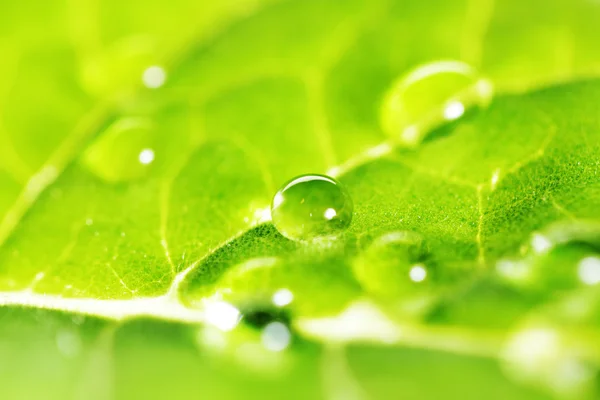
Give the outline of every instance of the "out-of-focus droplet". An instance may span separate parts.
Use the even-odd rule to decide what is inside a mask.
[[[408,146],[415,145],[421,142],[428,132],[448,121],[452,121],[462,117],[470,108],[486,106],[490,102],[493,95],[493,88],[489,81],[481,77],[473,68],[466,64],[458,61],[437,61],[417,67],[394,83],[384,99],[381,111],[381,119],[382,129],[392,138]]]
[[[166,81],[167,75],[165,71],[162,67],[158,66],[150,66],[143,72],[142,77],[142,81],[145,87],[152,89],[157,89],[164,85],[165,81]]]
[[[238,308],[229,303],[222,301],[209,301],[205,306],[204,310],[206,322],[211,324],[221,330],[226,332],[234,329],[239,323],[241,318],[241,314]]]
[[[321,237],[334,236],[344,231],[351,224],[353,209],[353,204],[349,194],[337,180],[324,175],[310,174],[294,178],[283,186],[274,196],[271,214],[274,225],[281,234],[289,239],[305,241]]]
[[[496,271],[499,277],[506,281],[519,285],[561,288],[567,288],[582,284],[593,285],[600,283],[600,258],[598,254],[600,250],[600,225],[594,222],[584,221],[562,221],[551,224],[544,228],[532,233],[528,242],[521,248],[522,255],[508,259],[500,259],[496,265]]]
[[[288,305],[293,301],[294,297],[293,293],[288,289],[283,288],[278,290],[273,294],[272,301],[275,306],[280,307],[284,307]]]
[[[414,232],[404,231],[393,231],[376,238],[366,249],[362,251],[354,262],[353,267],[356,278],[367,291],[380,296],[393,298],[414,293],[428,277],[427,266],[422,262],[424,253],[422,236]]]
[[[142,178],[148,173],[156,158],[157,134],[151,121],[141,118],[124,118],[115,122],[102,132],[96,141],[90,145],[83,155],[83,162],[92,173],[106,181],[114,183],[128,181]]]
[[[427,271],[425,266],[421,264],[417,264],[417,265],[412,266],[409,272],[409,276],[412,281],[417,282],[422,282],[426,279],[427,275]]]
[[[289,329],[284,323],[278,322],[272,322],[265,326],[261,334],[261,340],[265,348],[271,351],[277,352],[285,350],[289,346],[291,342],[292,335]]]
[[[587,257],[581,260],[578,265],[578,276],[581,282],[587,285],[591,286],[600,284],[600,258],[595,256]]]

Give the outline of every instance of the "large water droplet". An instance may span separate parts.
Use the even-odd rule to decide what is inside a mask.
[[[283,236],[293,240],[307,240],[327,236],[333,236],[340,233],[350,225],[353,211],[353,203],[347,191],[334,179],[324,175],[311,174],[301,176],[293,179],[284,185],[275,195],[272,204],[272,217],[274,225]]]
[[[486,106],[491,99],[493,92],[491,84],[488,80],[481,78],[473,68],[468,65],[458,61],[439,61],[419,66],[399,79],[392,87],[384,98],[381,111],[381,122],[383,130],[394,139],[406,145],[414,145],[419,143],[429,131],[442,124],[462,117],[468,109],[477,106]]]
[[[157,138],[153,125],[149,120],[141,118],[123,118],[110,125],[86,151],[83,157],[83,163],[96,175],[104,180],[115,183],[142,178],[147,174],[156,158]]]

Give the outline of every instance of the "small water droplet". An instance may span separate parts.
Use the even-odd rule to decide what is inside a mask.
[[[411,280],[415,282],[422,282],[426,279],[427,275],[427,271],[424,265],[420,264],[417,264],[410,269],[409,274]]]
[[[581,282],[587,285],[591,286],[596,285],[600,283],[600,258],[596,257],[586,257],[579,262],[578,267],[578,276]]]
[[[519,285],[535,285],[567,288],[577,284],[594,285],[600,283],[600,259],[597,255],[600,248],[600,227],[597,223],[586,221],[562,221],[551,224],[532,234],[527,244],[522,247],[520,256],[512,259],[503,259],[498,261],[496,265],[496,271],[501,278],[509,282]]]
[[[155,150],[157,146],[157,137],[153,125],[149,120],[141,118],[123,118],[110,125],[86,151],[83,157],[83,162],[90,171],[104,180],[115,183],[142,178],[146,175],[155,159]]]
[[[229,303],[222,301],[213,301],[215,300],[207,302],[205,309],[205,315],[206,321],[221,330],[226,332],[234,329],[238,325],[241,318],[241,314],[238,308]]]
[[[428,132],[446,122],[455,120],[463,116],[469,108],[486,106],[490,101],[493,94],[492,85],[488,80],[481,78],[475,70],[467,64],[457,61],[439,61],[419,66],[398,80],[389,91],[384,100],[381,112],[381,122],[383,130],[391,137],[398,140],[406,145],[415,145],[422,141]]]
[[[261,340],[265,348],[271,351],[277,352],[285,350],[290,344],[292,336],[289,329],[284,323],[278,322],[270,322],[263,330],[261,336]]]
[[[294,178],[283,186],[274,196],[271,213],[274,225],[283,236],[293,240],[308,240],[320,237],[333,236],[342,232],[350,225],[352,219],[353,203],[347,191],[334,179],[324,175],[310,174]]]
[[[359,255],[352,265],[356,277],[363,287],[371,293],[387,298],[405,297],[420,292],[429,274],[428,268],[424,262],[425,254],[422,236],[414,232],[404,231],[397,231],[384,234],[374,239]]]
[[[140,153],[138,158],[140,163],[144,165],[147,165],[154,161],[154,156],[155,158],[154,151],[151,149],[143,149]]]
[[[155,89],[159,88],[164,85],[167,76],[165,71],[162,67],[158,66],[150,66],[143,72],[142,77],[142,82],[146,87],[151,89]]]
[[[293,301],[294,297],[293,293],[288,289],[283,288],[285,289],[280,289],[276,291],[273,295],[272,300],[273,304],[278,307],[284,307],[288,305]]]

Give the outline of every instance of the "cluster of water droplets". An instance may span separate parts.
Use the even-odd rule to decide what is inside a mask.
[[[441,125],[461,118],[472,109],[487,106],[493,95],[492,85],[468,65],[457,61],[440,61],[420,66],[399,78],[384,96],[380,111],[381,128],[395,144],[413,146],[422,142],[428,133]],[[351,264],[354,276],[365,291],[377,298],[391,302],[395,313],[418,314],[427,307],[429,288],[436,272],[428,261],[423,237],[414,231],[391,231],[379,235],[362,248]],[[265,358],[265,353],[282,353],[293,344],[293,336],[290,321],[286,314],[295,301],[295,293],[285,286],[271,291],[266,302],[262,300],[257,306],[237,305],[218,296],[207,299],[204,308],[207,326],[201,329],[198,339],[202,345],[215,349],[226,349],[232,345],[231,333],[241,331],[242,339],[234,352],[245,362]],[[273,197],[270,216],[278,232],[288,239],[299,242],[310,242],[316,239],[338,237],[351,226],[354,210],[353,201],[347,189],[333,177],[317,174],[306,174],[287,181]],[[598,227],[592,224],[571,222],[551,226],[534,234],[519,258],[499,260],[495,271],[500,279],[519,285],[528,285],[541,279],[552,267],[562,263],[561,254],[567,254],[564,259],[571,259],[577,253],[579,261],[571,271],[580,284],[588,286],[600,285],[600,258],[598,254]],[[116,183],[143,178],[152,167],[157,156],[157,132],[151,121],[146,118],[129,117],[117,120],[107,126],[85,153],[81,162],[93,173],[107,182]],[[508,369],[519,375],[543,380],[549,384],[578,386],[577,379],[588,379],[588,372],[577,362],[560,354],[560,341],[555,331],[525,329],[516,333],[508,342],[503,356]],[[134,65],[138,79],[147,89],[157,89],[165,84],[167,77],[165,69],[153,61],[147,48],[137,43],[125,43],[123,54],[133,54],[140,59]],[[114,91],[113,83],[105,82],[98,71],[89,68],[83,76],[92,91],[106,93]],[[57,334],[57,346],[66,354],[76,353],[79,345],[67,331]],[[116,62],[94,63],[106,69],[114,69],[120,81],[135,73],[122,69],[120,60],[121,49],[115,47]],[[579,378],[566,383],[557,378],[556,371],[575,374]],[[136,45],[140,52],[131,52],[128,46]],[[565,279],[563,274],[555,280]]]
[[[524,285],[541,284],[567,287],[577,285],[594,286],[600,284],[600,225],[594,222],[582,221],[560,221],[552,224],[532,234],[528,243],[522,247],[520,256],[509,259],[501,259],[496,265],[496,271],[501,278],[518,285]],[[574,266],[573,260],[577,260]]]
[[[446,61],[421,66],[401,79],[391,88],[382,106],[382,128],[399,143],[414,144],[420,142],[427,131],[441,123],[458,119],[475,105],[485,105],[490,101],[491,87],[487,81],[480,79],[472,69],[463,63]],[[427,302],[427,293],[433,272],[428,263],[422,236],[414,232],[394,231],[383,233],[369,242],[359,253],[352,264],[354,275],[363,288],[373,296],[386,300],[394,299],[395,311],[411,314],[420,312]],[[271,206],[270,218],[277,231],[287,239],[302,243],[325,239],[335,240],[351,226],[354,210],[353,201],[345,186],[333,177],[319,174],[305,174],[289,180],[274,194]],[[243,302],[226,300],[229,289],[225,285],[216,296],[205,303],[206,315],[209,325],[200,335],[201,342],[215,348],[228,347],[231,340],[224,339],[224,335],[249,326],[260,330],[260,341],[264,349],[273,352],[281,352],[291,344],[292,337],[289,321],[282,317],[276,310],[286,310],[294,303],[295,295],[293,291],[284,287],[271,291],[267,304],[262,300],[256,302],[257,294],[250,294],[249,304],[261,305],[254,309]],[[237,267],[237,271],[245,272],[271,268],[271,259],[258,259]]]
[[[505,371],[516,380],[542,388],[561,398],[584,398],[595,391],[596,370],[585,359],[579,348],[554,321],[585,320],[596,313],[594,304],[599,299],[586,297],[590,293],[584,289],[600,286],[600,225],[594,222],[570,220],[553,223],[533,233],[527,243],[523,246],[519,255],[510,259],[502,259],[497,262],[495,272],[500,279],[523,290],[531,290],[545,296],[552,296],[548,299],[553,305],[546,311],[551,313],[549,317],[535,314],[526,319],[524,325],[516,330],[509,338],[502,354],[502,364]]]
[[[198,341],[201,346],[231,356],[243,365],[262,370],[276,370],[281,368],[287,361],[285,353],[293,343],[294,339],[289,313],[289,308],[294,300],[294,294],[288,288],[280,288],[273,291],[269,299],[259,302],[236,304],[232,301],[223,300],[220,295],[206,300],[204,308],[207,325],[199,330]]]

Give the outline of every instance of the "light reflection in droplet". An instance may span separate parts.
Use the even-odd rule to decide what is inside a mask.
[[[336,210],[332,208],[329,208],[325,211],[324,216],[327,220],[330,220],[334,218],[337,214]]]
[[[261,336],[261,340],[265,348],[271,351],[277,352],[285,350],[290,344],[291,340],[291,334],[289,328],[284,324],[280,322],[272,322],[266,326],[262,332]]]
[[[536,253],[544,253],[548,251],[552,248],[553,245],[551,241],[546,237],[540,234],[536,234],[538,233],[532,235],[531,241],[531,245],[533,249]]]
[[[419,264],[412,267],[409,272],[409,276],[412,281],[417,282],[421,282],[425,280],[427,276],[427,271],[423,265]]]
[[[163,86],[166,80],[166,72],[162,67],[158,66],[151,66],[146,69],[143,73],[142,77],[142,81],[145,86],[152,89],[155,89]]]
[[[592,286],[600,283],[600,258],[596,257],[586,257],[579,262],[578,269],[578,277],[584,284]]]
[[[454,120],[459,118],[463,115],[465,111],[465,107],[463,103],[459,101],[453,101],[449,103],[448,103],[444,110],[443,115],[444,113],[444,118],[448,120]]]
[[[138,158],[139,158],[140,163],[144,165],[148,165],[154,161],[155,155],[154,151],[151,149],[143,149],[140,153]]]
[[[288,305],[293,301],[294,297],[293,293],[288,289],[283,288],[285,289],[280,289],[273,294],[272,300],[273,304],[279,307],[284,307]]]
[[[240,311],[234,306],[229,303],[222,301],[214,301],[207,304],[205,311],[205,315],[206,321],[221,330],[226,332],[234,329],[239,323],[241,316]]]

